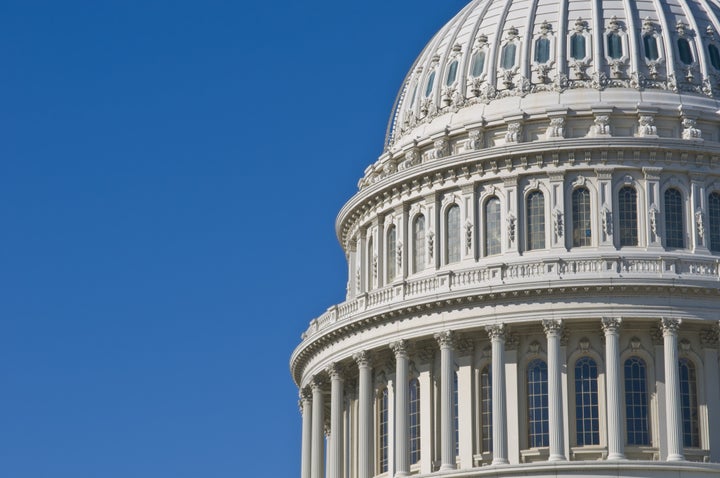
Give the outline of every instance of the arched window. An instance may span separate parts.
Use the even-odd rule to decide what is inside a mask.
[[[425,97],[429,97],[431,94],[433,89],[435,76],[435,71],[434,71],[432,72],[431,72],[428,78],[426,85],[425,93]]]
[[[509,43],[504,46],[502,50],[501,63],[501,67],[506,70],[511,69],[515,66],[516,45],[513,43]]]
[[[447,211],[446,231],[447,251],[447,262],[452,263],[460,261],[461,251],[461,241],[460,208],[456,205],[451,205]]]
[[[612,32],[606,36],[607,42],[607,56],[613,59],[618,59],[623,56],[623,52],[622,41],[621,37],[618,33]]]
[[[478,77],[482,74],[484,70],[485,54],[485,50],[479,50],[474,53],[472,60],[471,73],[473,77]]]
[[[709,196],[708,201],[709,238],[710,242],[709,247],[712,252],[720,252],[720,193],[716,192],[712,192]]]
[[[576,60],[583,60],[586,56],[586,42],[585,37],[581,34],[575,34],[571,36],[570,43],[570,57]]]
[[[535,62],[540,63],[545,63],[549,61],[550,57],[550,40],[544,37],[536,39],[535,48]]]
[[[592,245],[591,223],[590,194],[588,188],[581,187],[574,190],[572,194],[572,207],[573,229],[573,247],[589,246]]]
[[[425,262],[425,220],[423,215],[418,215],[415,219],[413,225],[413,235],[414,241],[413,246],[413,272],[419,272],[424,270]]]
[[[368,240],[367,251],[367,277],[368,291],[374,287],[374,250],[373,239],[371,235]]]
[[[680,384],[680,393],[682,417],[683,443],[684,447],[691,447],[700,448],[699,430],[696,369],[693,362],[683,357],[679,362]]]
[[[720,70],[720,52],[715,44],[710,44],[708,47],[708,52],[712,66],[717,70]]]
[[[386,274],[388,283],[389,282],[395,279],[396,273],[396,264],[397,260],[396,251],[396,227],[392,224],[388,229],[386,235]]]
[[[618,202],[619,236],[621,246],[638,246],[638,240],[637,192],[632,186],[625,186],[619,190],[618,197]]]
[[[681,61],[685,64],[688,65],[692,64],[694,60],[691,47],[689,41],[685,38],[678,38],[677,43],[678,50]]]
[[[664,194],[665,210],[666,247],[677,248],[684,248],[684,236],[683,203],[682,194],[677,189],[671,188],[666,190]]]
[[[480,399],[481,408],[480,412],[481,422],[481,440],[482,452],[492,452],[492,440],[493,436],[492,419],[492,379],[490,366],[485,366],[480,373]]]
[[[528,195],[526,200],[527,222],[527,249],[529,250],[545,248],[545,224],[544,197],[542,191],[534,191]]]
[[[486,201],[484,209],[485,241],[485,254],[490,255],[501,254],[501,215],[500,200],[496,197],[492,197]]]
[[[449,66],[447,75],[446,80],[446,86],[450,86],[455,82],[457,75],[458,64],[457,60],[454,60]]]
[[[657,43],[657,39],[652,35],[644,35],[643,38],[643,42],[645,58],[650,61],[656,61],[659,57],[659,53]]]
[[[533,448],[549,446],[548,398],[548,386],[547,382],[548,376],[547,364],[542,359],[536,359],[528,364],[527,378],[528,396],[528,435],[529,447]]]
[[[624,367],[625,381],[625,395],[627,439],[627,445],[650,445],[648,417],[648,399],[646,373],[646,365],[644,361],[637,357],[631,357],[625,361]]]
[[[455,455],[459,455],[459,422],[458,418],[459,406],[459,396],[458,375],[456,371],[453,375],[453,411],[454,433]]]
[[[575,410],[576,436],[577,446],[595,445],[599,445],[598,381],[598,370],[596,362],[592,359],[588,357],[583,357],[576,362],[575,367]]]
[[[421,454],[420,441],[420,385],[419,380],[415,378],[409,381],[409,427],[410,463],[413,464],[419,462]]]
[[[389,413],[388,392],[388,388],[384,388],[380,393],[378,401],[378,452],[380,473],[388,472],[389,442]]]

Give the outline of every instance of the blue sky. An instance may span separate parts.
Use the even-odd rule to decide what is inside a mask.
[[[288,359],[308,321],[344,298],[346,265],[333,231],[336,212],[355,191],[358,178],[381,151],[389,111],[402,78],[429,37],[464,4],[464,0],[263,2],[217,1],[63,1],[7,0],[0,3],[0,370],[0,474],[5,478],[299,477],[300,427],[296,389],[288,372]]]

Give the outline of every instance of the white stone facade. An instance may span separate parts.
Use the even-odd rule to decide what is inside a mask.
[[[391,119],[385,152],[366,170],[358,192],[340,211],[336,229],[348,259],[347,299],[312,321],[291,359],[291,371],[300,390],[302,419],[302,478],[353,478],[422,476],[720,476],[720,371],[718,352],[720,296],[720,103],[715,99],[720,76],[719,5],[713,0],[684,1],[474,0],[449,22],[422,52],[405,81]],[[481,70],[475,62],[479,51],[486,56]]]

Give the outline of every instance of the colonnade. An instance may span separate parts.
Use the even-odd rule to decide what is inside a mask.
[[[346,465],[350,448],[343,444],[345,373],[338,363],[333,363],[322,373],[317,374],[301,394],[302,432],[301,478],[346,478]],[[620,333],[622,318],[601,318],[605,341],[605,363],[607,438],[607,460],[622,460],[626,458],[620,356]],[[565,362],[561,348],[563,320],[543,320],[542,325],[547,340],[549,461],[567,461],[566,445],[562,375]],[[370,352],[365,350],[352,355],[357,371],[357,427],[354,465],[358,468],[350,475],[359,478],[370,478],[376,474],[375,455],[376,450],[375,435],[373,369]],[[666,461],[684,461],[678,347],[679,319],[662,318],[660,322],[663,340],[664,358],[666,441]],[[456,362],[456,333],[448,330],[434,334],[440,352],[439,423],[439,463],[435,463],[433,469],[448,471],[456,468],[455,421],[453,395],[453,384]],[[508,431],[506,371],[506,351],[507,328],[503,323],[485,327],[491,343],[492,397],[492,465],[508,465]],[[407,339],[388,344],[395,358],[395,383],[406,386],[394,386],[393,405],[394,434],[388,446],[395,451],[392,471],[397,478],[410,475],[409,450],[409,399],[408,386],[410,365]],[[330,382],[330,407],[329,430],[326,430],[324,393],[328,378]],[[327,431],[327,457],[325,442]]]

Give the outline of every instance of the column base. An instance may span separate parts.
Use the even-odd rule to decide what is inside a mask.
[[[491,463],[491,465],[504,465],[509,464],[509,461],[505,458],[498,458],[496,459],[494,458]]]
[[[626,458],[624,454],[618,453],[611,453],[607,456],[606,460],[609,461],[613,461],[626,460]]]
[[[666,461],[670,462],[685,461],[685,459],[683,455],[681,454],[671,454],[670,456],[669,454],[666,460]]]
[[[404,478],[410,476],[410,473],[408,472],[402,472],[398,471],[394,476],[396,478]]]
[[[566,457],[563,455],[557,454],[559,455],[551,455],[549,456],[548,461],[553,461],[551,462],[558,461],[567,461]]]
[[[453,464],[442,464],[439,469],[439,471],[449,471],[457,469],[455,468],[457,467]]]

